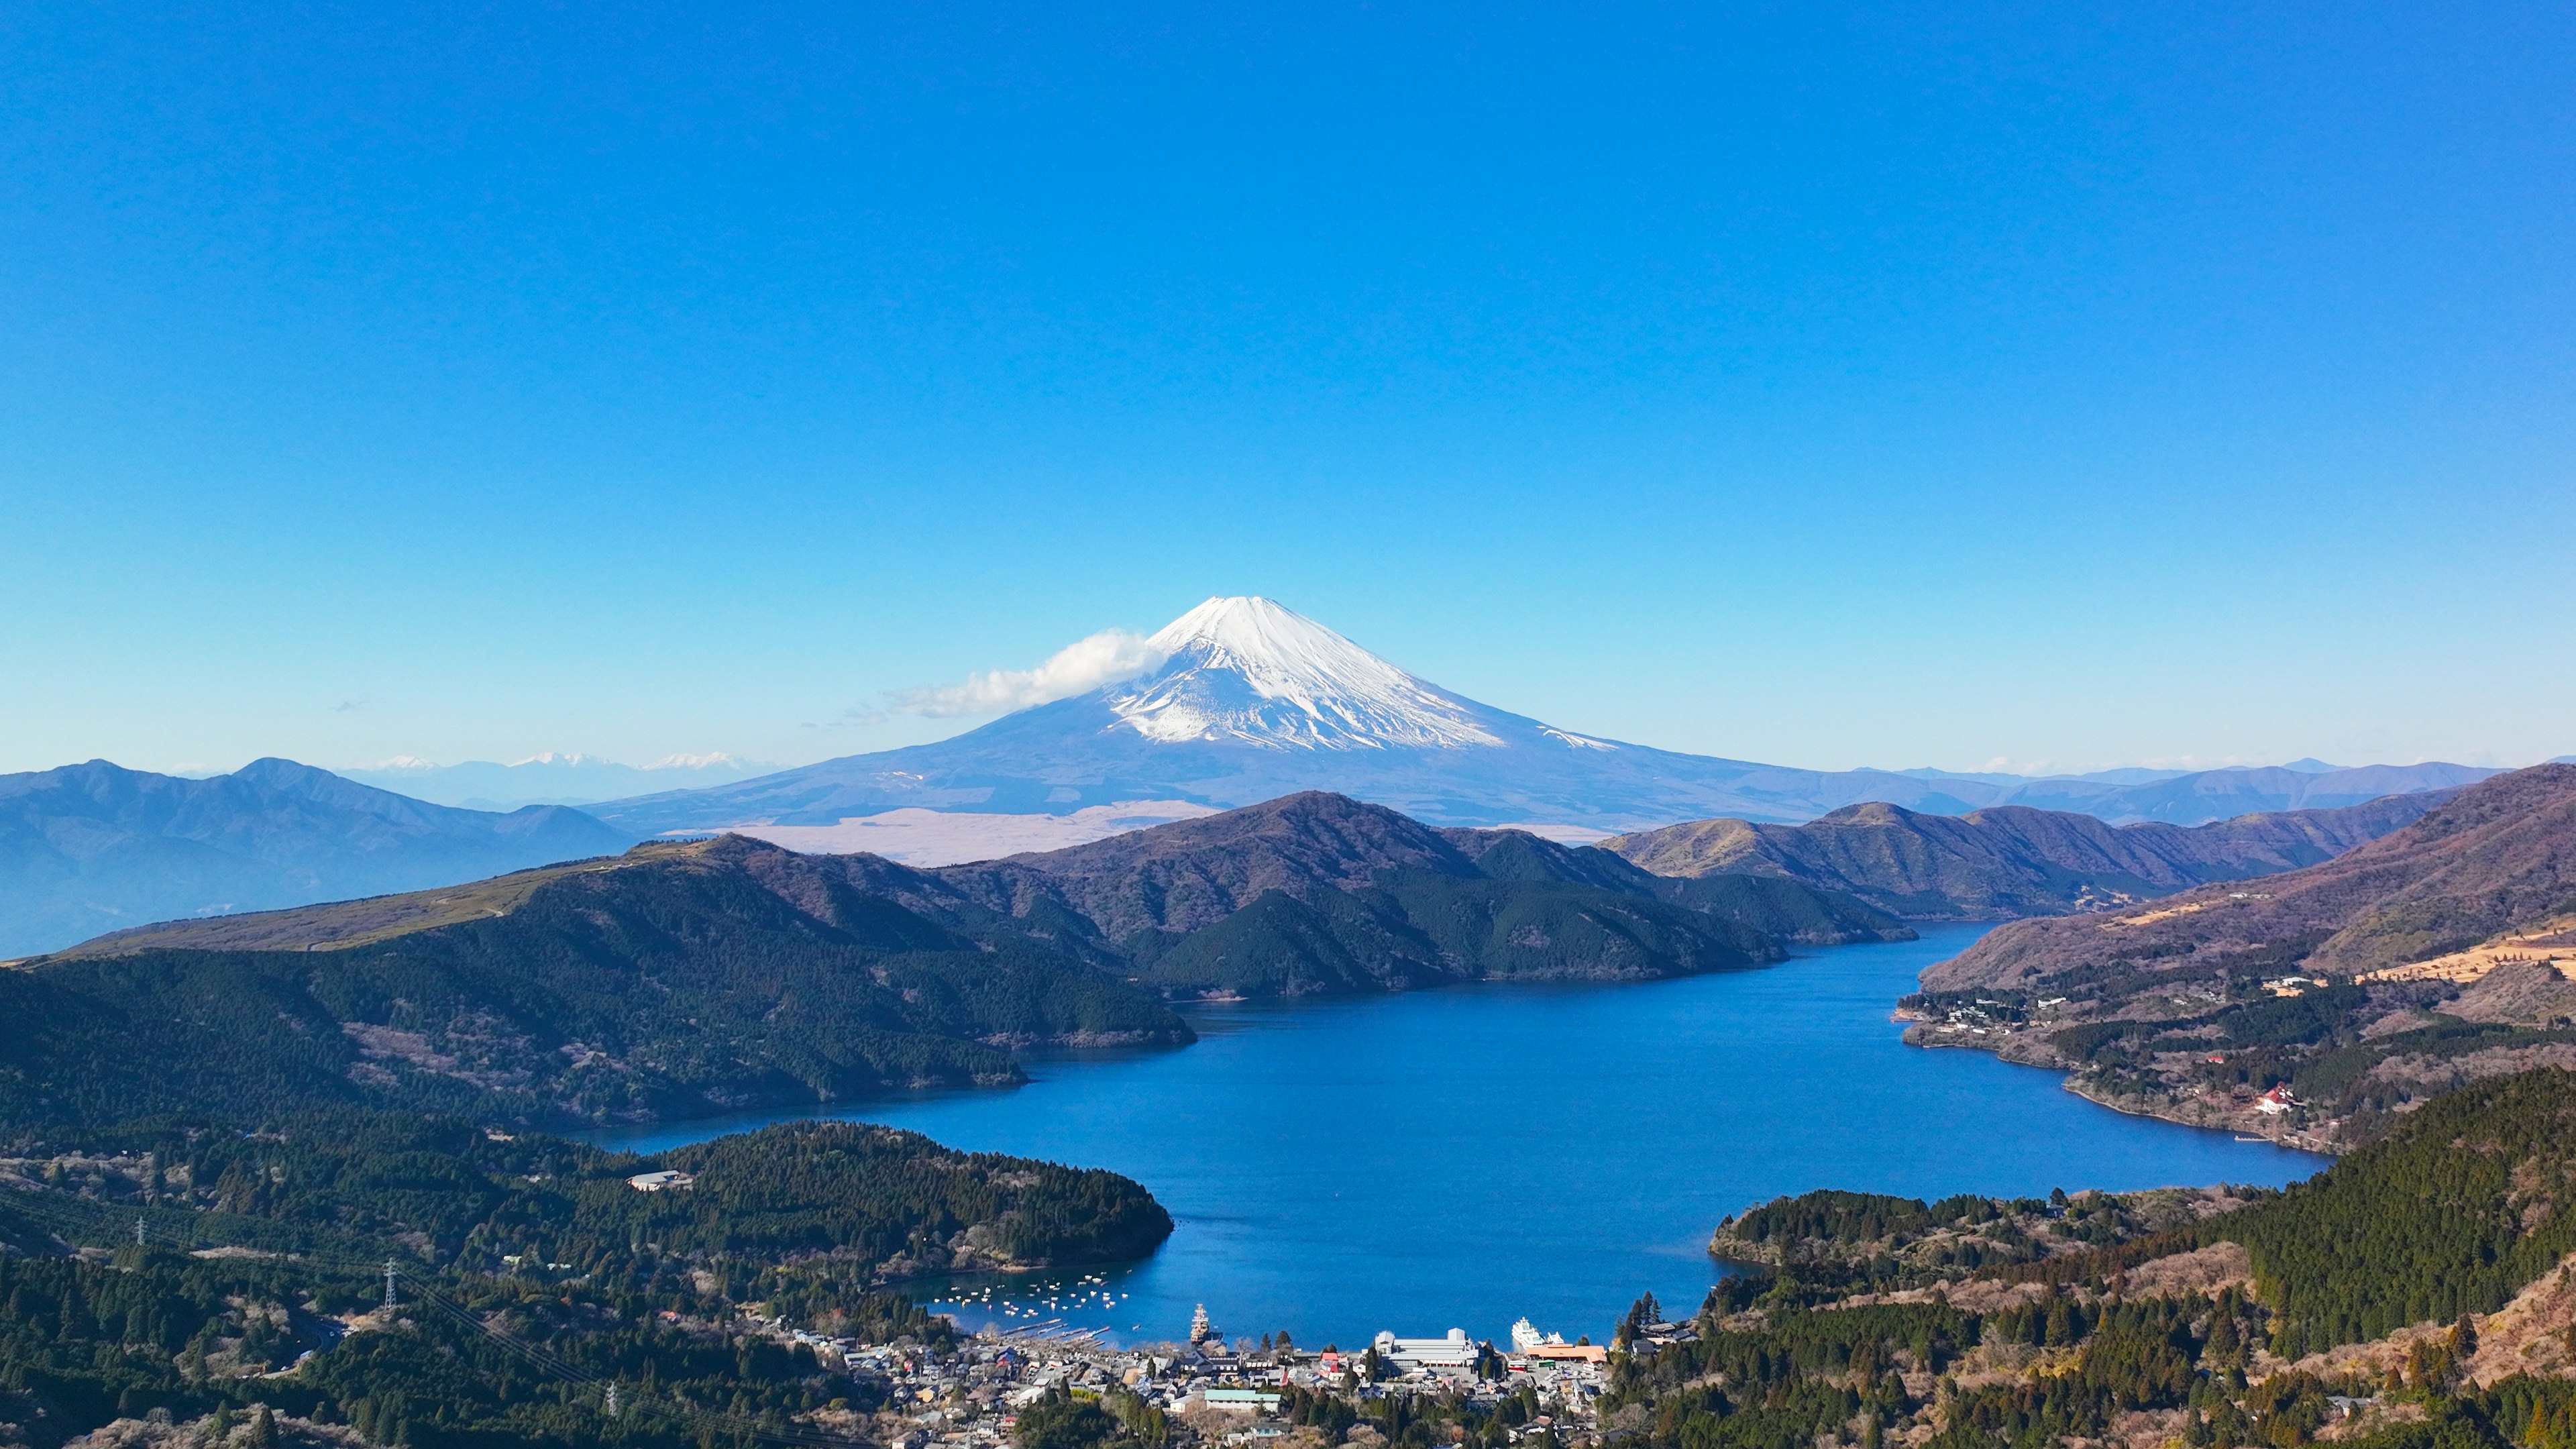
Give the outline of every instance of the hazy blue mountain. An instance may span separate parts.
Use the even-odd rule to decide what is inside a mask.
[[[2191,826],[2253,813],[2336,809],[2387,796],[2470,785],[2503,772],[2491,769],[2435,762],[2402,766],[2383,765],[2313,770],[2297,766],[2211,770],[2133,785],[2073,780],[2037,780],[2006,790],[1992,803],[2089,814],[2116,824],[2147,820]]]
[[[1946,771],[1929,767],[1918,767],[1895,772],[1922,779],[1968,779],[2007,788],[2042,780],[2069,780],[2129,785],[2170,779],[2195,772],[2185,770],[2142,767],[2122,767],[2090,772],[2040,776],[2002,772]]]
[[[2376,767],[2366,772],[2224,771],[2157,779],[2028,781],[1878,770],[1816,771],[1674,752],[1580,734],[1470,700],[1410,674],[1326,628],[1263,598],[1213,598],[1152,637],[1149,653],[1161,662],[1140,677],[1018,712],[947,741],[808,765],[736,784],[607,802],[594,813],[638,834],[774,825],[811,826],[908,807],[992,814],[1056,814],[1127,801],[1172,800],[1234,808],[1309,789],[1345,793],[1438,825],[1572,824],[1616,832],[1720,815],[1770,822],[1800,822],[1856,802],[1881,801],[1936,815],[2013,802],[2125,820],[2205,821],[2243,813],[2348,803],[2390,793],[2468,783],[2493,772],[2454,766]]]
[[[195,780],[125,769],[102,759],[46,771],[0,776],[0,958],[35,953],[150,921],[280,907],[459,883],[519,868],[622,851],[634,838],[574,809],[537,805],[502,814],[431,805],[283,759],[262,759],[228,775]]]
[[[641,768],[580,753],[549,753],[508,764],[479,760],[444,766],[411,759],[337,771],[342,777],[434,803],[480,810],[508,810],[531,804],[583,804],[668,790],[702,788],[772,773],[776,765],[738,760],[728,755],[678,756]]]

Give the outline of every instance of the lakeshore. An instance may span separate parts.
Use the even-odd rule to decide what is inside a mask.
[[[1205,1005],[1190,1011],[1200,1042],[1185,1049],[1094,1051],[1033,1058],[1026,1088],[944,1092],[854,1104],[841,1114],[921,1131],[946,1144],[1112,1168],[1145,1184],[1177,1219],[1175,1235],[1148,1261],[1094,1270],[1118,1302],[1051,1309],[1080,1274],[917,1283],[914,1296],[973,1331],[1059,1318],[1119,1344],[1177,1340],[1200,1302],[1221,1321],[1253,1334],[1289,1330],[1298,1344],[1351,1343],[1379,1331],[1460,1328],[1499,1344],[1516,1317],[1596,1337],[1643,1291],[1677,1306],[1696,1303],[1724,1269],[1704,1249],[1720,1220],[1768,1198],[1826,1186],[1918,1196],[2290,1181],[2310,1175],[2324,1158],[2096,1108],[2046,1073],[1983,1054],[1907,1048],[1887,1015],[1923,966],[1962,951],[1984,927],[1929,927],[1920,941],[1816,949],[1772,968],[1633,985],[1473,986],[1298,1005]],[[776,1113],[592,1134],[590,1141],[648,1151],[780,1119]]]

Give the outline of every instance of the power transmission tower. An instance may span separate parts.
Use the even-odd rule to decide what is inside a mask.
[[[605,1412],[608,1417],[614,1418],[619,1415],[618,1388],[616,1384],[612,1383],[606,1387],[605,1402]]]
[[[135,1241],[138,1246],[144,1246],[146,1242],[145,1220],[139,1214],[135,1221]]]
[[[384,1265],[385,1275],[384,1308],[389,1311],[397,1307],[396,1288],[396,1277],[397,1267],[396,1260],[389,1258]]]

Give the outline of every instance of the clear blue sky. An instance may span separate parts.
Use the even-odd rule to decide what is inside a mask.
[[[1268,593],[1447,687],[1575,729],[1677,748],[1828,767],[2448,758],[2514,764],[2576,748],[2576,9],[2531,5],[1235,6],[402,7],[19,5],[0,25],[0,770],[104,756],[141,767],[226,766],[269,752],[325,763],[720,750],[788,763],[934,737],[971,723],[890,712],[889,692],[1036,661],[1095,629],[1155,627],[1211,593]]]

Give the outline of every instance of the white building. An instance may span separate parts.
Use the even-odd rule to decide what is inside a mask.
[[[1479,1346],[1469,1340],[1464,1329],[1452,1327],[1443,1338],[1400,1339],[1388,1331],[1381,1331],[1373,1341],[1378,1354],[1402,1367],[1445,1368],[1473,1368],[1478,1356]]]
[[[638,1191],[651,1192],[685,1189],[693,1186],[694,1178],[689,1174],[668,1170],[661,1170],[633,1176],[627,1179],[627,1185]]]

